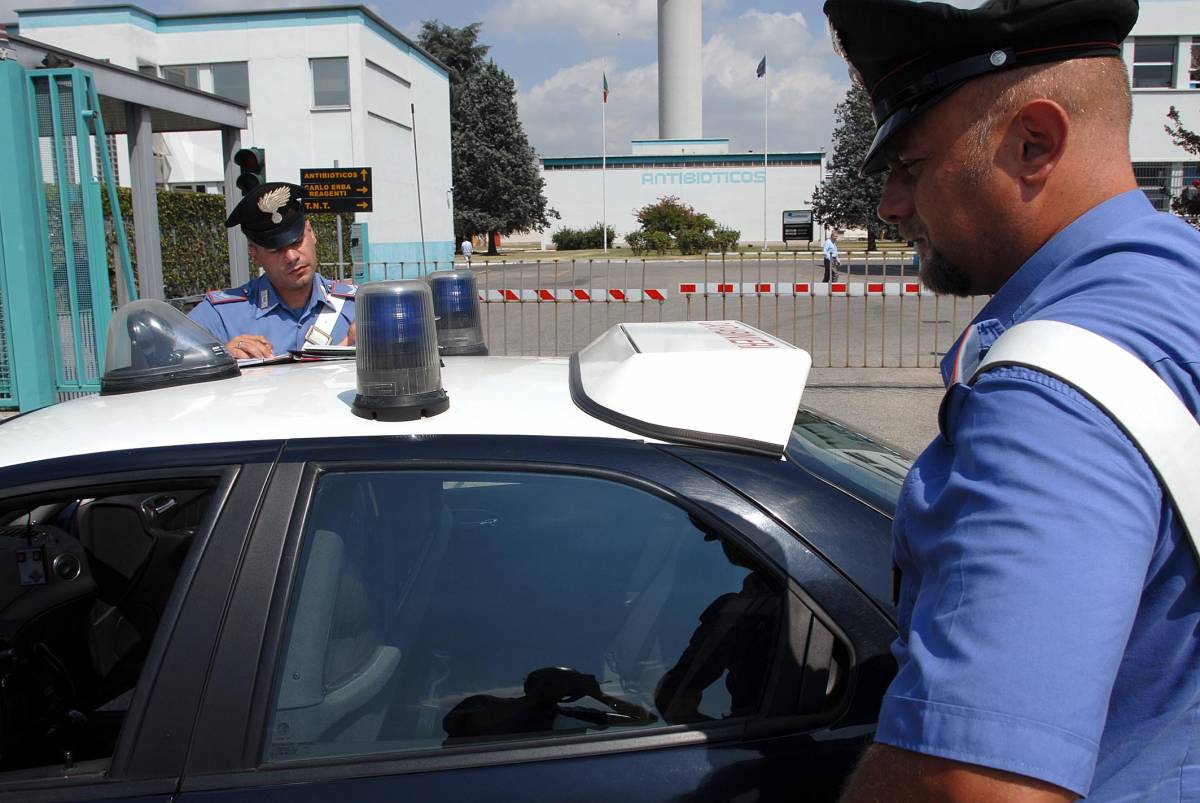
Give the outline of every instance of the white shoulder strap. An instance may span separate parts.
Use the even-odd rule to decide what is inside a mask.
[[[333,331],[345,302],[344,298],[330,294],[328,298],[329,305],[317,318],[306,335],[306,342],[315,346],[325,346],[331,344]]]
[[[970,379],[971,385],[981,373],[1002,365],[1021,365],[1055,377],[1075,388],[1105,412],[1132,440],[1158,475],[1161,485],[1173,503],[1198,559],[1200,548],[1200,425],[1173,391],[1141,359],[1100,335],[1070,324],[1046,320],[1020,322],[998,338]]]

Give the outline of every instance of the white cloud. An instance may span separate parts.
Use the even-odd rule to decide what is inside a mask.
[[[848,82],[840,61],[832,53],[823,25],[817,34],[810,31],[803,15],[749,11],[734,19],[713,21],[703,46],[704,136],[731,138],[731,151],[761,150],[763,133],[763,91],[767,79],[756,79],[754,70],[765,51],[768,56],[770,98],[770,147],[772,151],[819,148],[828,145],[834,106],[843,98]],[[602,63],[596,58],[561,69],[544,81],[518,93],[517,101],[524,126],[538,152],[545,156],[590,155],[600,152],[600,91]],[[610,102],[607,107],[608,153],[629,154],[629,139],[657,138],[657,62],[624,70],[609,63]]]
[[[656,36],[657,13],[655,0],[500,0],[484,16],[485,30],[509,33],[529,32],[541,37],[556,35],[560,30],[581,33],[586,37],[605,38],[619,35],[639,39],[650,39]]]

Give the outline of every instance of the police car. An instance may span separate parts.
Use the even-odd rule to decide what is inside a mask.
[[[484,356],[472,279],[454,273],[426,282],[382,282],[359,289],[357,351],[311,350],[284,365],[240,366],[202,330],[161,302],[135,301],[113,316],[102,393],[13,418],[0,429],[0,796],[23,800],[256,801],[343,800],[747,800],[832,798],[872,732],[882,694],[893,672],[889,519],[906,461],[870,440],[798,408],[809,359],[804,352],[738,322],[619,324],[568,360]]]

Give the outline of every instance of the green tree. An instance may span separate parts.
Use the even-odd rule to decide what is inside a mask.
[[[869,97],[859,83],[853,81],[845,99],[835,109],[836,125],[833,134],[833,154],[823,182],[814,192],[812,203],[814,220],[829,226],[844,228],[865,228],[868,234],[868,249],[874,250],[878,236],[898,237],[896,229],[880,221],[876,212],[881,197],[886,174],[882,173],[864,178],[859,176],[859,169],[873,139],[876,130]]]
[[[462,89],[460,100],[465,120],[456,132],[452,128],[452,150],[456,228],[465,233],[485,232],[489,234],[489,254],[496,254],[496,235],[547,227],[550,217],[559,217],[558,212],[548,208],[536,155],[529,143],[517,113],[514,81],[495,62],[490,60],[470,74]]]
[[[423,21],[418,43],[449,67],[455,240],[456,251],[464,237],[480,232],[489,233],[489,254],[496,254],[496,235],[546,226],[549,218],[559,215],[547,207],[537,161],[518,118],[514,99],[515,87],[510,77],[486,57],[490,47],[477,42],[481,23],[475,22],[458,29],[435,20]]]
[[[477,22],[458,28],[433,20],[422,21],[422,27],[418,39],[419,45],[448,67],[450,74],[450,84],[452,131],[458,118],[458,97],[465,82],[484,62],[490,47],[478,43],[478,35],[481,23]]]

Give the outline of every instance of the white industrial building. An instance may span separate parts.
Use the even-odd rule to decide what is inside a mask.
[[[449,261],[454,251],[448,74],[446,68],[374,13],[360,5],[208,14],[158,15],[130,5],[19,9],[16,30],[21,36],[243,102],[248,106],[247,127],[241,134],[241,146],[265,148],[267,180],[299,182],[301,168],[372,167],[373,212],[357,214],[356,221],[368,223],[368,258],[373,262],[421,262],[423,217],[426,261]],[[159,143],[159,181],[177,189],[224,192],[224,166],[220,133],[162,134]],[[127,149],[122,141],[115,149],[121,183],[128,183]],[[421,207],[418,211],[417,158],[419,162]]]
[[[630,155],[547,157],[541,161],[549,204],[563,215],[554,227],[587,228],[604,219],[622,236],[639,228],[633,211],[665,195],[674,195],[725,225],[740,230],[743,243],[781,241],[783,212],[810,209],[813,191],[823,178],[824,152],[770,153],[765,167],[762,153],[730,153],[727,139],[704,138],[702,129],[701,0],[658,0],[659,92],[659,140],[633,141]],[[1137,24],[1122,48],[1130,72],[1134,106],[1130,151],[1140,186],[1159,209],[1169,209],[1169,200],[1200,174],[1200,160],[1173,144],[1164,130],[1170,106],[1180,109],[1186,127],[1200,132],[1200,3],[1143,2]],[[814,238],[825,236],[818,225]]]
[[[1134,109],[1131,136],[1131,154],[1139,184],[1159,209],[1168,210],[1170,197],[1179,195],[1182,188],[1200,176],[1200,159],[1175,145],[1164,131],[1169,108],[1173,106],[1179,110],[1185,127],[1200,132],[1200,2],[1143,2],[1140,7],[1139,19],[1123,46],[1123,57],[1130,71]]]

